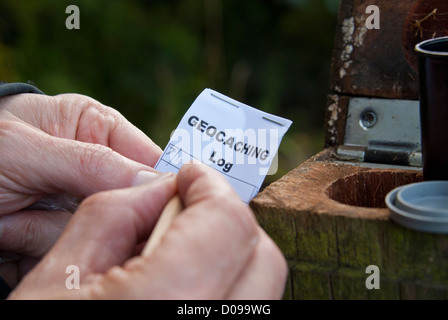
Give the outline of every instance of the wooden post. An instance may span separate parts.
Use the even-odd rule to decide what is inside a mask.
[[[325,121],[326,130],[325,149],[267,187],[252,200],[250,204],[261,225],[276,242],[288,260],[290,272],[285,299],[448,299],[448,235],[433,234],[414,231],[401,226],[392,221],[384,200],[387,193],[398,186],[422,180],[421,171],[409,168],[379,169],[372,166],[343,162],[335,155],[336,148],[344,142],[349,97],[365,97],[407,100],[418,100],[418,79],[412,52],[415,44],[434,35],[429,31],[437,28],[437,36],[448,35],[448,5],[445,0],[378,0],[373,2],[365,0],[341,0],[332,62],[330,86]],[[374,3],[380,10],[380,29],[368,30],[365,24],[368,15],[365,8]],[[369,276],[365,269],[371,265],[378,266],[380,273],[380,289],[368,289],[365,282]]]
[[[421,181],[422,176],[420,171],[399,169],[373,169],[328,161],[333,149],[325,149],[321,153],[310,159],[268,187],[251,201],[251,205],[261,225],[274,240],[288,259],[290,270],[290,278],[285,298],[292,299],[417,299],[448,298],[448,235],[431,234],[414,231],[403,227],[390,220],[389,211],[382,202],[387,192],[401,185]],[[368,276],[364,270],[370,265],[377,265],[380,271],[381,289],[368,290],[364,284]],[[367,203],[375,204],[375,207],[365,207]]]

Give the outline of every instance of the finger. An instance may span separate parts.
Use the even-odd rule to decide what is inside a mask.
[[[4,216],[0,216],[0,251],[19,253],[31,257],[40,258],[52,247],[59,237],[72,215],[70,213],[62,211],[24,211]]]
[[[251,300],[267,300],[280,299],[284,292],[285,284],[288,271],[287,265],[284,257],[276,245],[260,227],[259,229],[260,239],[253,253],[249,262],[226,297],[227,299],[236,300],[246,299]]]
[[[255,220],[247,205],[241,202],[229,185],[224,182],[218,174],[204,166],[194,166],[184,165],[178,175],[178,185],[179,193],[187,207],[173,223],[168,231],[150,256],[134,258],[121,268],[113,268],[104,277],[100,289],[93,287],[91,297],[104,298],[103,292],[108,292],[111,299],[120,298],[137,299],[141,298],[154,299],[222,299],[230,289],[247,263],[257,241],[258,234]]]
[[[126,157],[149,166],[154,166],[162,152],[160,148],[140,130],[129,122],[115,109],[108,107],[89,97],[77,94],[63,94],[52,97],[48,96],[28,94],[21,94],[2,99],[0,103],[3,110],[8,111],[24,121],[53,136],[70,139],[107,146]]]
[[[25,256],[19,260],[2,263],[0,263],[0,277],[7,283],[10,288],[14,288],[27,273],[37,264],[39,260],[35,258]]]
[[[88,236],[91,241],[95,239],[88,250],[97,253],[84,260],[88,263],[94,260],[93,265],[97,266],[92,270],[98,272],[103,271],[112,265],[120,264],[134,254],[135,247],[147,239],[160,213],[168,201],[176,192],[175,174],[169,173],[152,178],[150,182],[137,187],[105,192],[94,195],[83,202],[76,213],[67,233],[64,238],[73,251],[85,249],[83,244],[72,245],[78,242],[80,237]],[[99,264],[96,260],[101,251],[109,251],[113,253],[109,260],[105,254]],[[65,249],[66,244],[60,246]],[[102,230],[97,230],[100,225]]]
[[[155,165],[162,152],[160,148],[139,129],[128,121],[115,109],[105,106],[98,102],[88,97],[72,94],[64,94],[55,97],[62,111],[68,101],[76,101],[69,103],[73,109],[81,110],[74,139],[90,143],[98,143],[109,147],[124,156],[152,167]]]

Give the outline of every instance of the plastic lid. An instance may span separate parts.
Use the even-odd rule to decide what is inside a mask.
[[[448,181],[426,181],[424,182],[416,183],[396,188],[387,194],[386,199],[386,203],[391,212],[391,219],[404,226],[415,230],[434,233],[448,233]]]

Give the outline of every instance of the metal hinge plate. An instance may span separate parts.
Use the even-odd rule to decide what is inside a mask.
[[[411,100],[380,99],[370,98],[352,97],[349,102],[344,144],[338,147],[337,152],[338,157],[344,160],[354,160],[371,163],[376,163],[405,166],[421,167],[421,141],[420,124],[419,101]]]

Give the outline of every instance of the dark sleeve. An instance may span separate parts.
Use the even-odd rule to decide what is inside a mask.
[[[26,93],[45,94],[33,85],[26,83],[10,83],[0,82],[0,97],[4,97],[7,96],[22,93]],[[0,277],[0,300],[3,300],[7,298],[11,291],[11,289],[5,281]]]
[[[33,85],[32,84],[24,83],[8,83],[0,82],[0,97],[3,97],[16,94],[23,93],[25,93],[44,94],[43,92]]]
[[[5,281],[0,277],[0,300],[3,300],[7,298],[11,291],[11,289]]]

